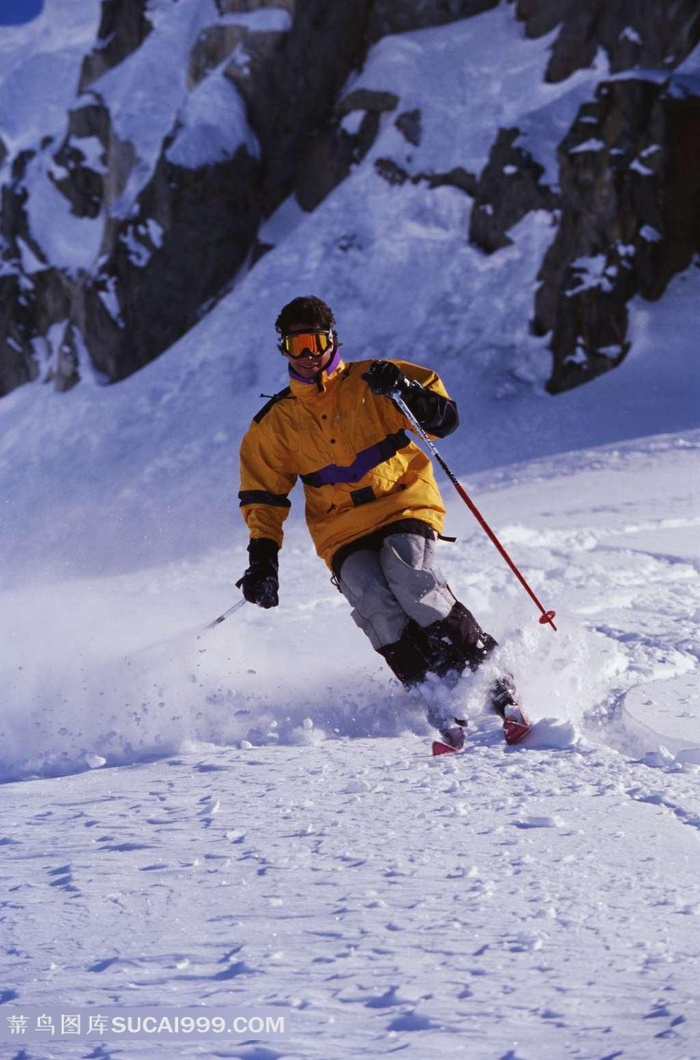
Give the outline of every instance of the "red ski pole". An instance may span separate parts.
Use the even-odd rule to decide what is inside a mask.
[[[540,624],[549,624],[553,630],[557,629],[554,620],[556,612],[552,610],[546,610],[531,587],[477,507],[473,502],[439,452],[437,448],[416,419],[402,398],[396,394],[392,394],[392,399],[400,410],[413,426],[440,465],[471,512],[512,571],[518,579],[541,613]]]

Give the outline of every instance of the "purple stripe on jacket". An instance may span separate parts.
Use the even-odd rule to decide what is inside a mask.
[[[351,464],[345,466],[330,464],[314,472],[300,476],[303,483],[315,487],[345,483],[350,483],[359,481],[371,470],[392,457],[401,449],[409,445],[410,441],[404,430],[391,435],[359,452]]]

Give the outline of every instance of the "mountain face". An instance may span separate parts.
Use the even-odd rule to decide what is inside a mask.
[[[77,67],[77,83],[62,121],[52,117],[29,144],[20,137],[0,143],[0,395],[34,379],[50,380],[59,391],[71,388],[88,368],[106,383],[124,378],[168,349],[269,248],[259,228],[290,195],[309,213],[366,157],[383,123],[394,122],[408,150],[420,144],[425,131],[423,108],[404,104],[398,91],[354,84],[370,53],[385,37],[473,17],[498,4],[491,0],[260,0],[101,0],[92,41]],[[700,248],[700,80],[677,69],[700,40],[700,10],[693,0],[519,0],[511,8],[527,37],[552,36],[546,83],[575,83],[577,72],[597,63],[606,67],[595,88],[581,101],[574,121],[556,134],[556,165],[547,166],[529,150],[527,132],[517,125],[494,128],[490,156],[481,172],[442,166],[436,157],[430,170],[412,172],[403,155],[374,159],[375,172],[391,183],[422,180],[430,187],[452,184],[474,200],[466,238],[490,255],[509,245],[508,230],[532,210],[548,210],[555,221],[553,240],[542,260],[530,319],[533,332],[550,336],[553,365],[548,387],[554,393],[577,385],[621,363],[629,348],[626,304],[635,293],[656,300]],[[550,117],[545,106],[528,119],[544,125]]]

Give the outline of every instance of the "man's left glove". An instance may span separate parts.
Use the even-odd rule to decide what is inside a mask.
[[[383,360],[376,360],[371,367],[362,377],[367,383],[371,391],[377,395],[391,397],[396,395],[403,397],[410,386],[410,382],[394,362]]]
[[[418,381],[407,378],[395,362],[377,359],[362,376],[374,394],[393,398],[400,398],[421,427],[425,430],[440,438],[447,436],[458,426],[459,418],[455,402],[433,389],[421,385]]]
[[[235,585],[241,589],[246,600],[266,609],[278,606],[279,601],[278,558],[279,547],[272,539],[260,538],[251,540],[248,547],[250,563],[242,577]]]

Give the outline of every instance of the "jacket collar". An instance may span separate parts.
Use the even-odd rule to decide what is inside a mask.
[[[326,368],[316,378],[308,380],[296,374],[290,364],[289,369],[290,382],[292,393],[297,397],[304,399],[310,399],[326,390],[329,381],[339,376],[346,366],[341,357],[338,348]]]

